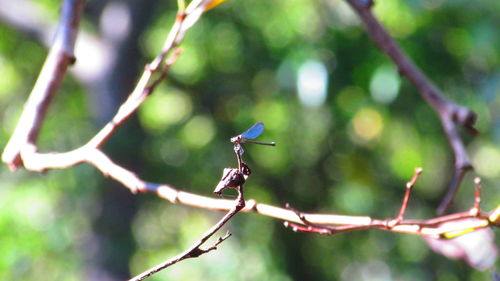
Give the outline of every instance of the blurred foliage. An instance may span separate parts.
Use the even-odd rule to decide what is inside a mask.
[[[137,116],[144,131],[140,148],[141,177],[145,180],[170,184],[184,190],[210,196],[224,168],[236,165],[229,138],[245,130],[258,120],[266,123],[266,130],[259,140],[277,142],[276,148],[246,145],[245,158],[254,171],[246,186],[247,198],[281,206],[288,202],[299,210],[386,218],[396,215],[406,184],[415,167],[424,167],[424,173],[414,189],[407,217],[412,218],[430,218],[452,175],[453,158],[438,118],[409,82],[399,76],[393,64],[369,40],[356,16],[344,2],[338,0],[318,1],[293,0],[257,1],[232,0],[209,11],[187,35],[182,46],[184,51],[172,69],[170,77],[139,110]],[[478,272],[433,253],[419,237],[375,231],[365,231],[329,237],[292,232],[279,221],[253,214],[239,214],[226,227],[235,234],[214,252],[197,259],[184,261],[150,279],[157,280],[486,280],[491,272]],[[473,138],[463,133],[476,171],[466,177],[456,200],[455,211],[471,207],[473,195],[472,176],[483,178],[483,209],[490,210],[500,202],[500,87],[498,13],[500,6],[495,0],[471,1],[391,0],[376,2],[375,13],[410,56],[452,100],[477,112],[480,136]],[[20,171],[12,174],[2,165],[0,195],[0,280],[80,280],[85,278],[89,252],[96,251],[90,238],[92,220],[100,213],[98,197],[102,175],[88,165],[40,174]],[[153,196],[137,195],[140,206],[132,227],[136,248],[129,268],[134,275],[184,250],[223,214],[168,203]],[[1,120],[0,143],[3,148],[15,126],[23,105],[46,55],[46,47],[0,22],[0,104]],[[40,138],[41,151],[66,151],[82,144],[99,129],[93,122],[88,91],[70,74],[50,110]],[[145,59],[151,59],[158,53],[175,16],[176,3],[159,2],[151,24],[139,39]],[[56,22],[59,1],[40,1]],[[87,32],[97,32],[89,20],[84,23]]]

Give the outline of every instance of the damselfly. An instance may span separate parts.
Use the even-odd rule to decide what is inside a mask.
[[[236,144],[243,143],[251,143],[263,145],[274,146],[277,144],[274,142],[262,142],[252,140],[254,139],[261,135],[264,129],[265,128],[263,123],[261,122],[257,122],[257,123],[253,125],[253,126],[243,133],[237,136],[231,138],[231,142]]]

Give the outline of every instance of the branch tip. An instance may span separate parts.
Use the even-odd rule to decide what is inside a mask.
[[[401,206],[400,210],[396,218],[388,222],[387,226],[391,228],[398,224],[403,218],[408,205],[412,187],[414,186],[419,177],[423,171],[422,167],[418,167],[417,169],[416,167],[414,174],[412,178],[406,185],[406,189],[404,197]]]
[[[476,216],[480,213],[480,209],[481,193],[481,180],[479,177],[475,177],[474,179],[475,189],[475,198],[473,207],[470,209],[470,213]]]
[[[481,188],[481,178],[477,177],[475,177],[474,180],[474,184],[475,184],[477,188]]]
[[[420,176],[422,174],[423,170],[423,169],[419,167],[420,168],[416,168],[413,176],[409,182],[408,181],[406,187],[409,189],[413,187]]]

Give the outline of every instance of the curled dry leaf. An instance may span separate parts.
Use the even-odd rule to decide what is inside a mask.
[[[462,260],[472,267],[481,270],[485,270],[491,268],[495,263],[498,257],[498,248],[494,240],[494,236],[492,230],[489,228],[484,228],[450,239],[441,239],[425,238],[426,243],[436,252],[441,254],[449,258]]]

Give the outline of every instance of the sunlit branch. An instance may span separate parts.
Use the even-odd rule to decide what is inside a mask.
[[[57,91],[65,73],[68,65],[74,61],[73,49],[79,20],[83,9],[83,1],[69,0],[64,3],[60,26],[56,38],[35,86],[26,104],[18,124],[2,155],[2,159],[13,170],[22,165],[22,161],[33,157],[26,155],[22,155],[22,152],[36,152],[36,139],[52,98]],[[177,47],[184,37],[187,30],[197,22],[209,1],[192,1],[186,10],[178,15],[161,52],[150,64],[146,66],[143,74],[134,90],[118,110],[113,119],[100,130],[89,142],[86,146],[98,148],[114,133],[117,128],[133,114],[145,99],[166,76],[170,67],[175,61],[179,53]],[[173,51],[173,54],[159,70],[161,64]],[[153,75],[160,70],[160,75],[152,81]],[[25,166],[33,166],[28,162]]]
[[[424,236],[437,237],[451,231],[458,231],[462,229],[475,229],[500,225],[500,206],[488,213],[482,212],[479,208],[478,192],[472,209],[477,207],[477,211],[470,211],[457,213],[424,220],[403,219],[404,211],[406,210],[411,189],[422,170],[418,168],[413,177],[407,184],[405,195],[398,216],[394,219],[379,220],[366,216],[353,216],[330,214],[301,213],[288,206],[282,208],[257,202],[252,199],[246,201],[242,212],[251,212],[285,221],[287,225],[299,231],[306,231],[324,234],[335,234],[350,231],[374,228],[396,232],[400,232]],[[105,175],[112,178],[121,183],[133,192],[139,192],[152,193],[175,204],[181,204],[194,207],[213,210],[228,211],[234,206],[234,201],[225,199],[219,199],[181,191],[169,185],[152,183],[141,180],[136,174],[114,163],[104,153],[94,148],[81,149],[65,153],[55,154],[44,154],[32,153],[29,163],[37,163],[37,166],[28,167],[36,171],[65,168],[84,162],[89,163],[96,167]]]
[[[491,220],[491,215],[498,211],[496,210],[489,215],[481,211],[479,204],[480,200],[479,183],[479,179],[475,178],[476,190],[476,196],[474,205],[469,212],[458,213],[426,220],[404,220],[403,217],[408,204],[411,190],[422,171],[422,168],[417,168],[413,177],[407,184],[404,198],[402,202],[399,214],[396,218],[383,220],[371,219],[369,222],[361,224],[354,223],[347,225],[339,225],[335,223],[322,225],[308,219],[307,215],[291,208],[288,204],[286,208],[294,212],[300,223],[285,221],[285,227],[289,227],[296,232],[309,232],[327,235],[339,234],[339,233],[370,229],[379,229],[388,231],[405,233],[434,238],[445,238],[453,236],[457,233],[465,233],[497,224],[496,220]]]
[[[66,73],[68,66],[75,62],[74,51],[74,46],[80,19],[82,15],[84,4],[84,0],[65,0],[62,7],[60,21],[56,35],[42,69],[33,89],[25,105],[22,113],[14,132],[4,150],[2,156],[2,161],[6,163],[12,171],[22,165],[21,152],[27,145],[35,144],[50,103],[52,99],[58,90]]]

